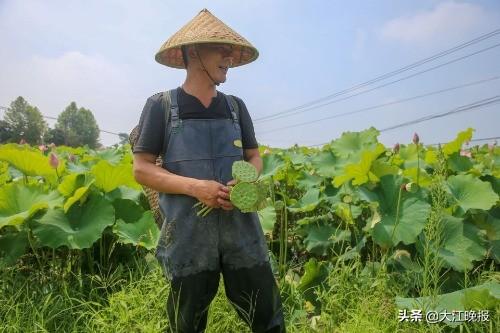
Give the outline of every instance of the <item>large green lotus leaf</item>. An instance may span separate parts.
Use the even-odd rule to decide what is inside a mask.
[[[344,230],[328,225],[309,224],[302,226],[302,232],[306,234],[306,236],[304,239],[304,243],[308,252],[318,255],[327,255],[329,249],[335,244],[342,241],[349,241],[351,235],[349,230]]]
[[[308,156],[305,155],[301,153],[296,152],[292,152],[284,156],[291,161],[290,162],[294,165],[298,165],[306,163],[307,160],[308,162]]]
[[[28,245],[28,236],[26,231],[21,231],[19,232],[8,233],[0,236],[0,268],[7,267],[14,265],[18,258],[24,254]]]
[[[143,197],[143,191],[139,190],[125,186],[122,185],[107,193],[105,193],[105,198],[112,202],[113,201],[117,199],[128,199],[136,202],[140,202],[141,198],[142,195]]]
[[[116,219],[120,219],[127,223],[132,223],[140,219],[144,215],[144,210],[141,205],[137,202],[129,199],[115,199],[112,204],[115,210]]]
[[[488,175],[481,178],[485,178],[483,180],[490,182],[495,193],[500,196],[500,178],[490,175]]]
[[[323,150],[317,154],[311,159],[311,163],[313,168],[318,175],[325,178],[332,178],[335,176],[342,174],[343,169],[345,165],[345,163],[340,164],[335,156],[328,150]]]
[[[9,163],[24,174],[30,176],[39,176],[48,177],[54,179],[57,177],[55,169],[51,167],[48,157],[44,156],[40,151],[36,151],[25,145],[18,145],[8,144],[0,146],[0,160]],[[60,176],[62,175],[65,169],[64,161],[60,160],[60,162],[57,170]]]
[[[261,173],[261,178],[273,177],[279,170],[285,166],[285,164],[283,160],[279,155],[275,154],[265,154],[262,156],[263,164],[263,169]]]
[[[398,195],[402,182],[402,178],[391,175],[388,175],[381,178],[380,188],[376,192],[378,197],[380,217],[380,222],[374,224],[373,229],[373,238],[376,243],[386,247],[393,246],[401,242],[408,244],[414,243],[424,227],[430,211],[430,205],[422,199],[420,195],[403,192],[401,198],[398,218],[397,219],[398,212],[397,207]]]
[[[360,185],[369,182],[378,182],[379,178],[371,171],[372,164],[385,149],[382,144],[377,144],[374,150],[366,150],[361,153],[361,159],[359,163],[351,164],[346,165],[344,169],[344,174],[339,176],[335,177],[333,181],[333,186],[338,187],[352,179],[352,185]]]
[[[349,159],[351,163],[357,163],[363,151],[370,150],[374,150],[378,144],[377,138],[380,132],[373,127],[370,128],[360,132],[344,132],[340,138],[333,141],[330,145],[332,150],[335,155],[343,159]]]
[[[486,254],[485,241],[480,235],[480,231],[475,225],[463,221],[463,219],[454,217],[450,215],[444,215],[441,221],[443,228],[443,243],[438,252],[439,256],[450,266],[457,271],[463,271],[471,269],[473,266],[472,262],[483,259]]]
[[[119,150],[115,149],[106,149],[104,150],[95,152],[95,156],[96,156],[101,160],[105,160],[110,163],[110,164],[115,165],[119,164],[122,159],[123,155]]]
[[[474,131],[471,127],[466,130],[458,133],[456,138],[452,141],[443,145],[442,149],[444,154],[448,156],[454,153],[459,152],[463,144],[471,140]]]
[[[99,194],[95,193],[89,196],[89,200],[82,206],[75,205],[65,214],[62,208],[50,209],[43,217],[38,220],[33,227],[33,232],[43,246],[47,246],[53,248],[57,248],[61,246],[66,246],[72,249],[79,249],[90,248],[94,242],[100,238],[105,228],[113,224],[115,220],[115,213],[112,205]]]
[[[5,162],[0,161],[0,186],[6,184],[11,178],[11,176],[9,172],[9,164]]]
[[[137,189],[141,189],[141,186],[134,180],[133,174],[132,165],[128,164],[120,164],[116,166],[111,165],[110,163],[104,160],[102,160],[93,167],[91,171],[94,175],[96,180],[95,185],[100,188],[105,192],[109,192],[122,185]]]
[[[448,168],[454,172],[459,173],[467,172],[469,170],[473,167],[473,163],[472,163],[470,158],[463,156],[459,155],[457,152],[450,155],[447,160],[448,166]]]
[[[83,186],[85,181],[85,174],[79,173],[73,173],[75,174],[70,174],[62,178],[62,180],[57,189],[60,193],[66,197],[68,197],[72,195],[75,191],[77,189]]]
[[[294,205],[287,207],[288,208],[290,212],[296,213],[301,212],[308,212],[314,210],[316,207],[321,201],[319,197],[320,190],[316,188],[312,188],[307,191],[299,201]]]
[[[445,294],[438,295],[433,303],[432,297],[407,298],[395,297],[396,306],[400,309],[421,309],[425,312],[434,311],[438,313],[475,309],[478,305],[483,306],[487,305],[492,307],[492,309],[500,303],[500,283],[491,281],[477,286],[464,289]],[[456,326],[462,323],[460,320],[450,321],[451,317],[444,316],[444,322],[450,326]],[[493,297],[496,301],[494,305],[492,301]],[[487,290],[487,296],[483,290]],[[487,308],[482,309],[487,310]]]
[[[36,184],[27,185],[23,185],[19,183],[11,183],[0,187],[0,228],[1,228],[7,225],[12,225],[16,226],[21,224],[41,210],[54,207],[62,204],[64,198],[56,191],[52,191],[48,193],[44,191],[42,187]]]
[[[88,186],[84,186],[77,189],[72,196],[68,198],[64,205],[64,212],[67,213],[70,208],[71,207],[77,202],[79,202],[80,206],[86,201],[88,196],[90,192],[91,186],[93,184],[94,180],[92,180],[89,184]]]
[[[376,159],[378,160],[373,161],[371,170],[376,177],[380,178],[386,175],[393,174],[393,175],[397,175],[398,174],[400,169],[396,166],[384,161],[380,159]]]
[[[406,145],[401,145],[398,154],[398,158],[403,162],[400,166],[404,169],[413,168],[417,167],[424,168],[426,167],[425,157],[426,153],[424,149],[420,143],[418,149],[418,156],[417,153],[417,145],[413,143]],[[416,157],[420,157],[419,159]]]
[[[430,175],[429,176],[425,170],[425,169],[420,168],[420,172],[418,175],[418,182],[417,181],[417,173],[418,169],[417,167],[414,167],[403,170],[403,176],[407,178],[412,182],[417,183],[419,184],[418,185],[422,187],[427,187],[431,185],[432,179]]]
[[[274,207],[275,206],[268,206],[258,211],[257,211],[263,232],[266,234],[272,234],[273,229],[276,222],[276,211]]]
[[[308,172],[303,171],[301,172],[301,176],[302,177],[297,180],[296,186],[302,189],[306,189],[306,190],[313,187],[319,187],[322,183],[324,178],[314,175],[309,174]]]
[[[156,248],[159,238],[160,233],[151,211],[146,211],[140,219],[133,223],[127,223],[119,218],[113,228],[113,232],[118,236],[118,241],[125,244],[132,244],[137,246],[141,246],[149,250]]]
[[[496,262],[500,263],[500,206],[498,206],[487,212],[482,211],[481,210],[482,214],[473,215],[473,220],[475,225],[486,232],[485,235],[489,243],[488,252],[490,257],[494,259]]]
[[[495,204],[499,198],[497,194],[493,190],[489,182],[484,182],[472,175],[458,175],[454,176],[450,176],[447,181],[449,191],[460,207],[465,211],[472,209],[480,209],[487,210]]]

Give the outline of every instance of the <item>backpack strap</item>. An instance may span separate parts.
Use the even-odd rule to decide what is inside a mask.
[[[179,122],[181,121],[179,118],[179,108],[177,100],[177,88],[164,92],[162,96],[162,104],[164,112],[165,120],[165,133],[164,140],[161,151],[161,156],[163,157],[165,153],[168,146],[169,137],[170,133],[170,129],[174,127],[174,121],[177,128]]]

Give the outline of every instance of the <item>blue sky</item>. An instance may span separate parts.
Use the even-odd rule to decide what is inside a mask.
[[[205,7],[256,46],[260,53],[258,60],[244,67],[230,69],[227,82],[217,89],[241,97],[255,120],[308,102],[353,86],[420,60],[494,30],[500,28],[500,1],[494,1],[280,1],[93,1],[19,1],[1,0],[0,5],[0,33],[2,37],[0,89],[0,106],[6,106],[20,94],[44,114],[55,117],[72,101],[92,111],[101,129],[116,132],[129,132],[138,121],[146,99],[153,94],[178,86],[183,82],[185,71],[167,68],[154,62],[154,55],[163,42]],[[418,76],[342,101],[287,117],[265,122],[254,121],[258,142],[273,146],[312,145],[330,141],[346,131],[359,131],[372,126],[380,129],[435,113],[443,112],[500,93],[500,71],[500,46],[490,50]],[[486,108],[467,112],[381,133],[379,140],[390,147],[396,142],[409,143],[415,131],[424,143],[446,142],[454,138],[458,131],[471,127],[476,129],[475,138],[499,136],[500,104]],[[338,114],[465,84],[484,79],[493,79],[480,84],[408,102],[283,130],[278,129]],[[500,43],[500,34],[482,42],[380,83],[388,82]],[[101,133],[101,142],[107,146],[118,141],[117,136]]]

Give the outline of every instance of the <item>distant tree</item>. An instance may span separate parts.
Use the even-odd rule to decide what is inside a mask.
[[[12,135],[12,130],[10,129],[10,125],[5,121],[4,120],[0,120],[0,143],[5,143],[11,141]]]
[[[22,138],[28,143],[33,145],[42,143],[42,137],[47,129],[47,124],[44,120],[43,117],[38,108],[32,106],[22,97],[20,96],[10,104],[10,108],[6,111],[4,119],[11,131],[10,141],[19,142]]]
[[[53,143],[56,145],[63,145],[65,144],[65,140],[64,133],[61,129],[57,128],[51,129],[50,127],[45,134],[44,137],[44,142],[47,144]]]
[[[120,140],[119,144],[122,145],[127,144],[129,141],[129,134],[125,133],[118,133],[119,138]]]
[[[63,133],[64,139],[64,144],[73,147],[81,146],[86,144],[93,149],[99,146],[98,140],[99,138],[99,129],[95,119],[91,111],[81,107],[79,109],[74,101],[59,115],[55,128]]]

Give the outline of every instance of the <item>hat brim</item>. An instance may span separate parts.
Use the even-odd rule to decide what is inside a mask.
[[[233,59],[233,64],[229,67],[238,67],[250,63],[258,58],[259,54],[257,49],[247,44],[241,44],[234,42],[229,42],[226,40],[214,40],[209,40],[192,42],[180,43],[158,51],[154,57],[157,62],[166,66],[181,69],[186,68],[183,60],[181,47],[189,45],[217,43],[218,44],[227,44],[233,46],[233,50],[231,56]]]

